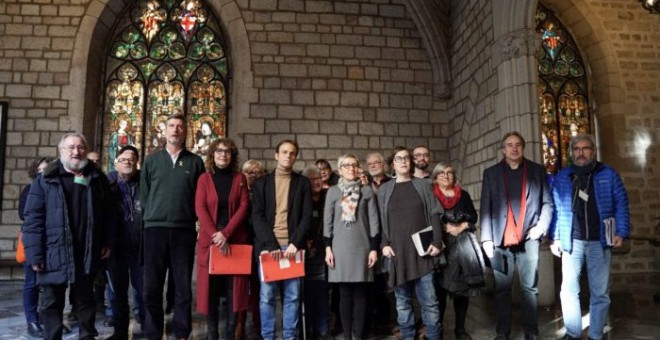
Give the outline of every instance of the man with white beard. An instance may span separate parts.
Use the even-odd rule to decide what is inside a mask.
[[[111,199],[108,181],[105,175],[87,159],[88,144],[84,136],[78,133],[69,133],[64,135],[58,145],[59,159],[51,163],[44,169],[43,174],[35,179],[30,188],[25,209],[25,221],[23,236],[27,262],[37,274],[42,291],[40,306],[40,315],[44,328],[44,339],[61,339],[63,328],[63,311],[65,304],[65,294],[67,287],[71,286],[72,301],[80,324],[79,339],[94,339],[96,332],[94,325],[95,319],[95,302],[93,292],[93,280],[102,260],[109,257],[114,243],[114,218],[118,208]]]

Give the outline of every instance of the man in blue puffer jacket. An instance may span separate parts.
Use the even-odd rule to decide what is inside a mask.
[[[567,332],[564,339],[580,339],[582,331],[582,317],[579,300],[581,272],[586,263],[590,294],[590,308],[589,339],[602,339],[610,303],[609,288],[611,257],[611,247],[618,248],[629,235],[629,211],[627,194],[619,174],[613,169],[595,160],[596,149],[594,136],[586,134],[578,134],[571,139],[570,148],[574,164],[561,170],[555,177],[553,188],[553,196],[556,215],[555,224],[551,227],[548,236],[552,242],[551,249],[554,254],[562,259],[562,282],[560,296],[564,321]],[[613,232],[608,236],[606,226],[612,224]]]
[[[42,290],[40,305],[41,320],[44,325],[44,339],[61,339],[63,328],[62,323],[66,289],[71,286],[70,292],[80,325],[79,339],[94,339],[96,331],[94,326],[95,316],[95,302],[93,292],[93,281],[101,261],[109,256],[114,243],[114,226],[115,216],[118,210],[111,197],[107,178],[103,173],[87,160],[88,145],[84,135],[76,133],[64,134],[58,145],[59,159],[50,163],[31,185],[26,204],[23,237],[27,262],[37,274],[37,281]]]

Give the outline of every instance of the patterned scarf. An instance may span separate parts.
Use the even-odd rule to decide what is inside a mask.
[[[356,220],[356,211],[360,195],[360,188],[361,184],[359,180],[349,182],[345,180],[341,177],[337,185],[338,189],[342,192],[342,197],[341,201],[342,213],[341,220],[347,224],[350,223],[354,223]]]

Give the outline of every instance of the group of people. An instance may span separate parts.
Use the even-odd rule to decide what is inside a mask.
[[[568,340],[580,337],[579,278],[582,265],[588,269],[592,307],[589,338],[601,339],[609,305],[608,288],[611,247],[619,247],[629,234],[627,196],[617,172],[595,160],[595,143],[591,135],[575,135],[571,144],[575,164],[556,175],[551,192],[542,166],[524,158],[525,141],[518,132],[507,133],[502,140],[503,160],[484,171],[481,196],[480,242],[476,239],[478,215],[468,192],[460,188],[453,166],[440,162],[429,174],[430,152],[426,146],[392,148],[387,160],[379,153],[368,154],[364,168],[357,156],[348,153],[337,158],[337,173],[333,172],[329,161],[320,160],[300,173],[293,170],[300,150],[295,140],[283,140],[275,146],[275,169],[268,174],[260,162],[248,159],[240,169],[238,146],[230,138],[218,138],[209,145],[205,160],[185,149],[186,118],[175,114],[166,119],[166,147],[149,155],[138,171],[139,151],[129,144],[117,152],[115,171],[106,175],[87,160],[88,144],[83,134],[65,133],[58,146],[59,159],[48,163],[26,191],[23,232],[26,257],[26,279],[29,270],[41,288],[39,313],[25,313],[29,324],[40,322],[45,339],[62,339],[65,292],[67,287],[80,324],[79,339],[95,339],[93,281],[102,261],[108,262],[115,330],[112,339],[128,339],[129,321],[128,281],[141,294],[143,309],[135,315],[148,339],[161,339],[165,331],[163,300],[165,280],[171,280],[174,297],[171,331],[176,339],[187,339],[192,331],[192,275],[196,266],[196,310],[207,317],[207,339],[231,339],[243,337],[247,311],[264,340],[276,339],[277,314],[282,316],[282,339],[298,339],[301,328],[312,338],[329,338],[329,300],[335,304],[345,339],[362,339],[371,317],[389,310],[384,291],[393,290],[401,339],[413,339],[420,330],[414,319],[413,294],[419,302],[425,338],[443,339],[442,323],[447,297],[452,296],[456,317],[456,339],[471,339],[464,326],[470,297],[484,287],[484,265],[489,264],[494,269],[497,339],[508,339],[511,332],[511,295],[514,267],[518,268],[522,292],[522,324],[526,339],[538,339],[537,310],[539,244],[545,234],[552,242],[553,253],[562,257],[564,278],[561,295]],[[213,246],[226,255],[233,244],[253,244],[255,258],[265,254],[276,260],[293,260],[305,249],[305,277],[263,283],[256,259],[251,275],[209,275],[209,254]],[[606,242],[604,222],[609,219],[615,222],[616,236],[611,244]],[[417,233],[429,240],[421,250],[411,237]],[[282,313],[276,312],[277,296],[281,296]],[[222,313],[226,334],[218,333]],[[303,311],[307,323],[299,325]]]

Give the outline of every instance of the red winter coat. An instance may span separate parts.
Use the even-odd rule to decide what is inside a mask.
[[[212,242],[212,235],[216,232],[218,203],[218,198],[213,179],[213,175],[207,172],[201,175],[198,181],[195,202],[195,210],[200,223],[200,228],[196,250],[197,258],[197,312],[208,315],[209,293],[209,255]],[[227,226],[221,231],[230,244],[251,244],[247,226],[247,221],[249,210],[249,196],[246,178],[241,172],[234,172],[231,190],[229,196],[229,220]],[[233,308],[234,312],[248,309],[249,276],[233,276]]]

